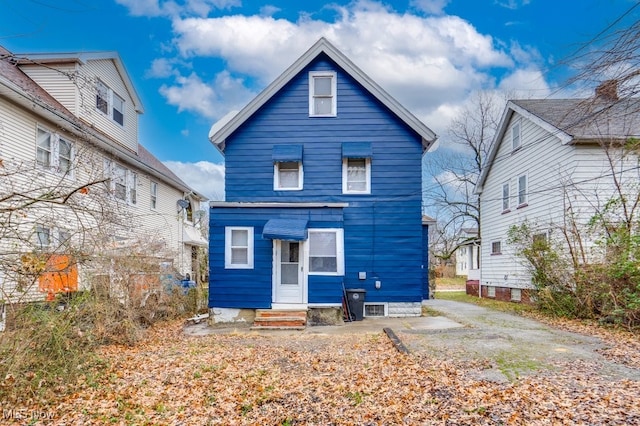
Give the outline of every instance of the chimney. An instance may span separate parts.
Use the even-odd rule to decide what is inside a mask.
[[[607,80],[601,83],[595,90],[596,99],[597,98],[608,101],[616,101],[619,99],[618,94],[618,81],[614,79],[610,79],[612,80]]]

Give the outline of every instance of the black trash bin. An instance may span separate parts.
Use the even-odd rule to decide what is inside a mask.
[[[356,321],[362,321],[364,316],[364,305],[366,290],[361,288],[356,289],[346,289],[347,298],[348,306],[352,319]]]

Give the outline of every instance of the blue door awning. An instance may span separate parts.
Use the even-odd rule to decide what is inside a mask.
[[[307,227],[308,221],[305,219],[270,219],[264,226],[262,235],[264,239],[272,239],[290,241],[301,241],[307,239]]]
[[[346,142],[342,144],[342,158],[368,158],[372,157],[372,147],[370,142]]]
[[[303,145],[274,145],[272,152],[272,158],[274,162],[301,162],[303,155]]]

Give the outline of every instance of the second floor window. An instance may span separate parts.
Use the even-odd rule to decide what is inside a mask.
[[[157,207],[157,202],[158,184],[155,182],[151,182],[150,187],[150,198],[151,208],[155,210]]]
[[[106,184],[109,190],[115,198],[133,205],[137,204],[137,191],[138,177],[136,173],[117,163],[106,160],[104,162],[104,174],[107,179]]]
[[[63,138],[59,135],[39,128],[37,131],[36,152],[36,161],[39,167],[54,171],[63,174],[71,173],[72,169],[73,153],[73,147],[72,143]]]
[[[523,206],[527,204],[527,175],[523,175],[518,177],[518,204],[519,206]]]
[[[303,190],[303,145],[274,145],[272,151],[272,159],[274,163],[274,191],[291,190]]]
[[[510,186],[508,182],[503,184],[502,189],[502,208],[503,212],[509,211],[510,207]]]
[[[125,100],[100,80],[97,80],[96,85],[96,109],[106,115],[115,122],[122,126],[124,125],[125,104]]]

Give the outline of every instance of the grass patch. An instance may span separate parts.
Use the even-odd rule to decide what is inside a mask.
[[[537,311],[535,307],[527,304],[500,301],[486,298],[480,298],[468,295],[464,291],[454,292],[440,292],[436,291],[436,299],[456,301],[459,302],[469,303],[484,307],[503,312],[521,314],[525,312],[533,312]]]
[[[539,370],[544,366],[541,362],[525,358],[518,357],[513,354],[503,353],[495,359],[498,368],[501,373],[505,375],[509,381],[513,382],[520,378],[522,374],[526,374]]]
[[[435,279],[436,290],[437,289],[460,288],[465,288],[466,284],[466,277],[454,277],[452,278],[440,277]]]

